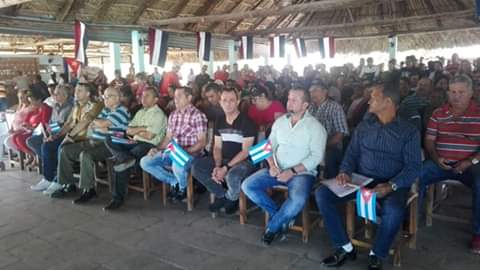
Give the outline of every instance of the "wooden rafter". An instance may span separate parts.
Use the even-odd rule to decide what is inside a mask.
[[[158,1],[159,0],[142,0],[139,5],[137,9],[135,11],[132,17],[129,19],[128,24],[136,24],[139,19],[146,9],[153,5],[154,3]]]
[[[444,17],[448,16],[450,19],[453,18],[472,17],[474,9],[469,9],[469,10],[431,14],[427,15],[414,16],[392,19],[379,20],[359,21],[352,23],[331,24],[327,25],[321,25],[301,27],[280,28],[274,29],[269,29],[259,30],[247,32],[239,32],[234,34],[239,35],[264,35],[274,33],[278,34],[283,33],[308,32],[322,31],[338,29],[345,29],[359,27],[392,25],[410,23],[417,23],[421,21],[435,19]]]
[[[117,0],[104,0],[101,4],[99,9],[97,10],[93,19],[93,22],[99,22],[103,20],[109,9]]]
[[[205,5],[200,6],[194,13],[193,15],[196,16],[205,16],[211,13],[215,8],[221,1],[222,0],[206,0],[206,1]],[[188,23],[185,27],[185,29],[193,29],[195,25],[195,23]]]
[[[179,0],[170,17],[170,18],[174,18],[181,14],[183,10],[187,7],[190,0],[181,0],[180,2]]]
[[[209,32],[213,31],[216,27],[218,27],[221,23],[220,21],[212,23],[208,26],[206,31]],[[231,13],[235,11],[237,7],[241,5],[243,1],[241,0],[237,0],[234,5],[230,8],[229,13]]]
[[[31,0],[0,0],[0,8],[3,8],[20,4],[28,2],[31,2]]]
[[[236,21],[236,23],[227,30],[226,33],[230,33],[234,31],[243,21],[243,19],[240,19]],[[252,11],[258,8],[265,0],[258,0],[255,5],[251,6],[248,10],[248,11]]]
[[[61,21],[61,22],[65,21],[66,17],[70,14],[73,8],[75,1],[73,0],[67,0],[62,7],[58,13],[56,17],[57,21]]]
[[[313,2],[269,9],[256,10],[223,14],[214,14],[202,16],[198,16],[175,18],[168,19],[150,20],[151,24],[159,26],[177,24],[205,22],[211,22],[231,20],[237,20],[249,18],[255,18],[271,16],[279,16],[299,13],[303,13],[321,10],[324,11],[339,9],[340,8],[376,5],[380,2],[388,1],[386,0],[379,0],[375,1],[371,0],[325,0],[321,1],[315,1]]]

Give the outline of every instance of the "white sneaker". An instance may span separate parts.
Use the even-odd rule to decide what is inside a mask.
[[[43,191],[43,195],[49,196],[54,193],[54,192],[63,188],[64,187],[60,184],[56,182],[52,182],[48,187],[47,189]]]
[[[43,178],[35,185],[30,186],[31,190],[36,191],[43,191],[47,189],[50,185],[51,183],[45,179]]]

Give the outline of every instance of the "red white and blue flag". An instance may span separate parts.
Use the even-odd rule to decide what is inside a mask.
[[[267,138],[259,143],[251,147],[250,146],[249,153],[250,157],[254,165],[272,156],[273,152],[271,143]]]
[[[74,26],[74,35],[75,47],[74,45],[75,51],[75,60],[85,65],[89,64],[87,63],[86,49],[88,44],[88,40],[86,34],[86,28],[85,24],[77,20],[76,19]]]
[[[375,223],[377,223],[376,207],[376,193],[369,189],[365,188],[358,189],[356,201],[357,215],[371,221]]]
[[[197,51],[199,59],[199,60],[204,61],[210,61],[211,41],[212,40],[210,32],[197,32]]]
[[[62,128],[60,124],[58,122],[54,122],[49,124],[49,129],[50,133],[54,135],[55,134],[59,133],[60,132]]]
[[[299,58],[306,57],[307,55],[306,44],[304,39],[302,38],[297,38],[294,40],[294,44],[298,59]]]
[[[149,59],[150,65],[164,67],[166,62],[168,46],[168,39],[169,33],[158,29],[150,28],[148,32]]]
[[[321,38],[318,40],[319,44],[319,50],[322,58],[334,58],[336,51],[335,43],[335,39],[332,37],[323,37],[325,38]]]
[[[174,140],[172,140],[167,146],[167,147],[164,152],[164,153],[168,154],[170,158],[174,164],[180,167],[184,167],[192,160],[192,156],[187,152]]]
[[[242,36],[240,42],[240,59],[253,59],[253,46],[254,48],[253,37],[251,36]]]
[[[281,35],[269,39],[270,47],[270,57],[275,58],[273,57],[278,57],[282,58],[285,57],[285,50],[286,40],[286,36],[282,35]]]

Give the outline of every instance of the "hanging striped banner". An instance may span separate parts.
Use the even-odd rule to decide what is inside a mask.
[[[175,164],[180,167],[185,167],[187,163],[191,161],[192,160],[192,156],[187,152],[174,140],[172,140],[167,146],[166,150],[165,148],[165,153],[167,153],[174,164]]]
[[[270,48],[270,57],[274,58],[275,57],[281,57],[281,58],[285,57],[285,51],[286,37],[282,35],[281,36],[277,36],[272,38],[269,38]]]
[[[301,38],[297,38],[294,40],[294,44],[295,48],[298,58],[305,57],[307,56],[307,52],[305,42],[305,40]]]
[[[322,58],[333,58],[335,55],[336,50],[335,49],[335,39],[332,37],[323,37],[325,38],[321,38],[318,40],[319,44],[319,48],[320,52]]]
[[[168,43],[168,39],[169,33],[158,29],[150,28],[148,32],[148,41],[150,61],[150,65],[153,65],[163,67],[165,66],[166,59],[167,55]]]
[[[77,20],[76,19],[74,26],[74,38],[75,60],[76,60],[81,63],[87,65],[87,61],[86,50],[88,44],[88,40],[86,34],[86,29],[85,24]]]
[[[376,193],[369,189],[363,188],[362,188],[357,191],[356,205],[357,211],[357,215],[371,221],[375,223],[377,223],[376,209]]]
[[[241,37],[240,50],[240,59],[253,59],[253,37],[251,36],[243,36]]]
[[[254,165],[272,156],[273,154],[271,142],[267,139],[265,139],[257,144],[251,147],[250,146],[249,153],[250,157]]]
[[[480,0],[476,0],[476,14],[477,18],[479,18],[480,20]]]
[[[197,53],[200,61],[210,61],[211,41],[211,33],[207,32],[197,32]]]

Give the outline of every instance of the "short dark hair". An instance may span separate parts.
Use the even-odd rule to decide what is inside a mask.
[[[209,83],[208,83],[205,88],[205,92],[214,91],[217,93],[220,93],[222,91],[222,87],[218,84],[213,82]]]
[[[233,88],[224,88],[221,92],[221,94],[226,93],[224,92],[234,93],[237,99],[237,100],[241,98],[240,97],[238,90],[237,92],[237,89]]]
[[[179,87],[175,88],[175,91],[179,90],[183,90],[186,96],[192,96],[193,98],[193,89],[189,87],[183,86],[184,87]]]
[[[154,95],[154,97],[159,98],[159,93],[156,88],[150,86],[148,87],[143,91],[149,91],[153,93]]]
[[[399,82],[389,81],[387,82],[375,85],[372,87],[382,89],[382,94],[383,92],[384,97],[390,98],[395,106],[399,106],[401,100],[399,88]]]

